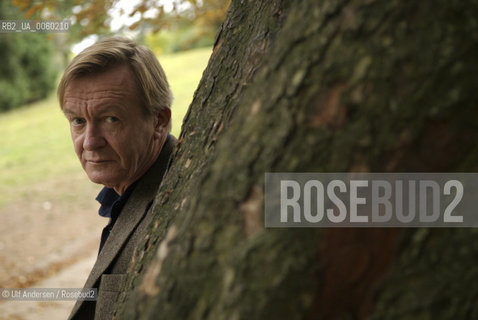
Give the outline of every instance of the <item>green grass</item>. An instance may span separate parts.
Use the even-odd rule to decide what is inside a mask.
[[[87,180],[76,157],[70,137],[68,124],[59,108],[55,95],[53,94],[47,99],[0,115],[0,208],[14,201],[30,201],[32,197],[40,196],[45,197],[72,197],[72,193],[81,193],[82,187],[92,185]],[[172,135],[179,136],[182,120],[186,112],[210,55],[211,48],[193,50],[177,54],[160,56],[159,60],[166,72],[175,99],[172,108]],[[81,194],[76,194],[76,198],[81,198]]]
[[[192,101],[193,94],[197,87],[202,76],[202,73],[206,66],[209,58],[212,52],[211,48],[203,48],[175,54],[159,56],[158,58],[166,73],[174,98],[172,109],[172,134],[178,137],[181,130],[181,125],[185,114],[189,105]]]

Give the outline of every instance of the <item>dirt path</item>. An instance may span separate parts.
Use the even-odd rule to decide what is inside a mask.
[[[0,287],[27,287],[44,278],[54,274],[66,266],[90,253],[94,247],[98,248],[98,243],[102,228],[108,221],[97,214],[98,204],[94,199],[98,188],[92,188],[86,192],[71,199],[48,200],[43,194],[38,193],[28,201],[18,201],[0,209]]]
[[[4,301],[0,303],[0,320],[66,320],[75,302],[73,301]],[[73,264],[51,277],[36,283],[33,287],[42,288],[81,288],[83,285],[96,259],[96,249],[85,258]]]
[[[94,185],[90,186],[85,184],[84,190],[68,188],[61,194],[57,192],[58,197],[48,197],[48,185],[24,191],[28,198],[0,208],[0,288],[24,288],[28,287],[47,288],[82,288],[85,281],[94,263],[98,249],[101,230],[108,221],[97,214],[98,204],[94,199],[100,188]],[[43,319],[54,320],[66,319],[75,301],[49,301],[45,302],[29,301],[0,301],[0,320],[23,320],[32,319],[39,320]],[[62,190],[66,187],[56,186],[54,190]]]

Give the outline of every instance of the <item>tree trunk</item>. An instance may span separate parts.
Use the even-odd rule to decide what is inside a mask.
[[[393,229],[389,228],[309,229],[264,229],[264,184],[265,172],[429,172],[476,171],[478,167],[477,57],[478,47],[478,1],[450,0],[398,1],[353,0],[349,1],[285,0],[257,1],[235,0],[217,37],[213,52],[183,125],[180,142],[154,204],[155,218],[148,235],[136,254],[114,316],[119,319],[416,319],[478,318],[478,233],[472,229]]]

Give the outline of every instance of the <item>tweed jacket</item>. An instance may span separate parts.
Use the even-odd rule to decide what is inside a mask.
[[[98,320],[111,319],[114,305],[134,252],[136,246],[144,237],[152,218],[152,211],[151,206],[163,176],[168,166],[170,156],[176,143],[176,139],[170,136],[165,143],[157,160],[139,181],[123,208],[108,237],[85,283],[84,288],[98,288],[98,301],[77,301],[68,319],[75,320]]]

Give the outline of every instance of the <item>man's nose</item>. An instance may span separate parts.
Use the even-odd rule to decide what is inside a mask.
[[[95,124],[87,124],[86,128],[85,137],[83,142],[83,146],[84,150],[91,151],[104,147],[106,145],[106,141],[103,136],[99,127],[94,125]]]

